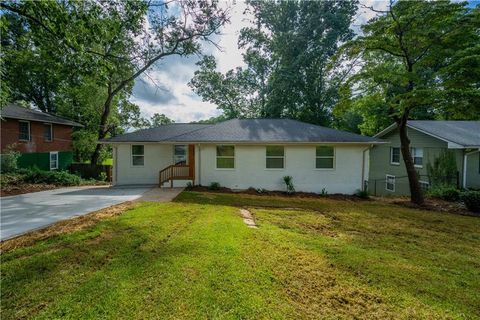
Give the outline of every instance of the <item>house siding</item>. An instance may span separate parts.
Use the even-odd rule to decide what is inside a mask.
[[[362,187],[362,164],[363,152],[368,146],[357,146],[335,145],[335,169],[315,169],[315,145],[285,145],[285,169],[266,169],[266,145],[235,145],[235,169],[216,169],[216,144],[203,144],[200,148],[201,157],[200,166],[200,177],[199,184],[208,185],[213,182],[217,182],[226,187],[234,189],[263,188],[269,190],[285,190],[285,185],[282,178],[287,175],[293,176],[293,183],[297,191],[312,192],[320,192],[324,189],[329,193],[340,193],[351,194]]]
[[[381,195],[409,195],[409,185],[405,167],[402,155],[400,155],[400,165],[395,165],[390,163],[390,147],[400,147],[400,139],[398,129],[396,129],[381,138],[390,143],[373,147],[370,154],[369,190],[372,194]],[[427,163],[431,163],[443,152],[447,149],[448,143],[444,141],[423,133],[409,127],[407,131],[411,143],[411,147],[423,148],[423,167],[415,167],[420,176],[420,180],[428,182],[428,178]],[[463,162],[463,149],[450,149],[455,155],[459,177],[460,186],[462,182]],[[386,190],[385,185],[385,181],[386,175],[392,175],[396,177],[396,184],[394,192]]]
[[[1,121],[1,149],[3,153],[7,147],[14,145],[16,150],[22,153],[41,153],[53,151],[72,151],[72,142],[71,135],[74,129],[70,126],[53,124],[53,139],[50,143],[44,140],[44,123],[40,122],[30,121],[30,141],[19,141],[19,120],[15,119],[6,119]]]

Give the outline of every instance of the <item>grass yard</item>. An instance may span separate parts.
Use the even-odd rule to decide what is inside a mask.
[[[141,203],[119,216],[102,221],[81,231],[58,236],[2,254],[1,319],[35,318],[40,319],[60,318],[187,319],[279,319],[292,318],[307,319],[332,318],[397,319],[469,319],[480,318],[480,218],[416,210],[372,201],[345,201],[326,199],[309,199],[187,192],[183,192],[174,203]],[[256,219],[259,229],[247,228],[238,214],[239,206],[248,208]]]

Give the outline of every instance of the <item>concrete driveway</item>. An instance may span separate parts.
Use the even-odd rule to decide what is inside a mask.
[[[22,234],[29,231],[43,227],[58,221],[85,214],[107,207],[127,201],[132,201],[141,198],[144,193],[152,189],[151,185],[141,187],[82,187],[64,188],[20,195],[0,198],[1,213],[0,224],[0,239],[4,240]]]

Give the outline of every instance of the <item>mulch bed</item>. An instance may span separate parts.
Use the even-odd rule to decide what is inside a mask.
[[[218,188],[220,189],[213,190],[205,186],[196,186],[185,189],[189,191],[202,192],[218,193],[235,194],[242,194],[262,196],[275,196],[296,198],[329,199],[339,200],[358,201],[368,201],[371,199],[365,199],[354,195],[338,194],[329,194],[323,195],[315,193],[303,192],[296,192],[293,194],[289,194],[283,191],[273,191],[263,190],[259,192],[256,188],[251,188],[244,190],[233,190],[229,188],[223,187]]]
[[[0,197],[11,196],[28,193],[37,192],[55,189],[61,187],[61,186],[42,184],[20,184],[22,185],[9,186],[1,189],[0,192]]]
[[[386,202],[405,207],[415,209],[441,212],[472,216],[480,217],[480,214],[475,213],[470,211],[460,202],[449,202],[444,200],[431,198],[425,199],[425,203],[422,205],[418,205],[413,203],[406,197],[402,198],[374,198],[377,200]]]

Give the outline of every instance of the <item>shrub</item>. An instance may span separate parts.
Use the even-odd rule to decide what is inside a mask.
[[[329,196],[328,195],[328,190],[327,192],[326,188],[322,188],[321,193],[319,195],[323,197]]]
[[[219,190],[221,186],[220,187],[220,183],[216,182],[212,182],[209,186],[208,189],[211,190],[216,191],[214,190]]]
[[[295,188],[293,184],[293,177],[291,176],[284,176],[283,178],[284,184],[285,182],[287,194],[293,194],[295,192]]]
[[[187,181],[186,188],[187,190],[191,190],[193,188],[193,184],[190,180],[188,183]]]
[[[107,181],[107,177],[108,178],[106,173],[104,172],[100,172],[99,177],[98,175],[99,180],[104,182]]]
[[[469,210],[473,212],[480,213],[480,191],[466,191],[461,193],[461,199]]]
[[[428,190],[427,195],[428,196],[434,198],[438,198],[447,201],[459,201],[460,197],[460,191],[456,188],[454,186],[448,185],[439,185],[433,187]]]
[[[79,176],[69,173],[65,171],[44,171],[36,169],[32,169],[27,173],[25,174],[24,179],[25,182],[37,184],[50,184],[67,186],[70,185],[81,185],[82,180]]]
[[[0,165],[1,173],[10,173],[15,172],[18,168],[18,159],[21,155],[19,151],[14,150],[14,145],[10,145],[4,150],[4,154],[1,154],[0,159]]]
[[[369,195],[368,191],[364,190],[357,190],[355,194],[358,197],[364,199],[369,199]]]

